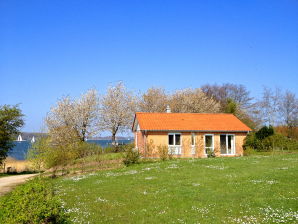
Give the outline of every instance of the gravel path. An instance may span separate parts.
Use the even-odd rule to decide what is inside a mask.
[[[10,191],[16,186],[23,183],[27,180],[39,174],[24,174],[22,175],[16,175],[5,177],[0,178],[0,196]]]

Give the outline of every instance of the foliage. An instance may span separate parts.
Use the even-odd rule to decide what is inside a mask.
[[[138,107],[139,111],[146,112],[165,112],[166,105],[168,104],[168,97],[164,89],[163,88],[159,88],[154,87],[150,88],[140,97],[138,104]]]
[[[38,166],[34,168],[46,168],[44,169],[54,168],[54,174],[53,174],[55,177],[55,172],[56,170],[59,166],[64,167],[75,159],[78,158],[78,146],[79,146],[77,142],[70,144],[65,144],[62,146],[53,144],[50,137],[40,138],[36,143],[35,142],[30,150],[29,148],[28,155],[28,159],[32,161],[34,165]]]
[[[244,85],[238,85],[229,83],[225,83],[221,85],[213,84],[215,85],[206,84],[201,87],[202,91],[210,97],[212,97],[218,101],[225,107],[226,103],[230,100],[234,102],[242,109],[246,109],[250,107],[251,107],[251,100],[254,99],[250,97],[250,93],[246,88]]]
[[[262,140],[267,137],[268,137],[274,134],[274,130],[272,126],[266,127],[268,126],[265,126],[263,127],[255,133],[256,137],[258,140]]]
[[[245,156],[249,156],[254,155],[258,153],[260,153],[256,151],[253,147],[247,146],[244,151],[243,155]]]
[[[172,112],[179,113],[213,113],[220,112],[220,104],[214,99],[206,95],[201,89],[197,88],[198,89],[185,89],[179,90],[175,92],[171,95],[169,97],[169,104]]]
[[[125,152],[129,150],[131,148],[132,150],[135,146],[134,143],[130,143],[128,144],[124,144],[114,145],[110,145],[106,147],[103,149],[104,153],[114,153]]]
[[[298,140],[298,125],[297,127],[293,127],[293,128],[289,130],[290,129],[286,126],[278,126],[274,127],[274,128],[277,134],[278,133],[279,133],[290,138],[292,138]]]
[[[82,158],[94,155],[99,155],[103,153],[104,153],[105,149],[103,149],[100,145],[92,143],[86,142],[79,142],[79,143],[76,148],[73,149],[77,152],[77,158]]]
[[[214,151],[210,150],[208,150],[207,153],[207,157],[210,158],[215,158],[215,154]]]
[[[268,128],[264,131],[258,135],[260,135],[258,138],[256,133],[252,132],[248,134],[245,140],[244,146],[245,152],[248,148],[249,150],[253,149],[257,151],[270,151],[279,150],[283,151],[284,150],[293,151],[298,150],[298,142],[296,139],[292,139],[288,138],[283,135],[278,133],[274,134],[269,134],[273,132]]]
[[[5,106],[0,106],[0,167],[3,161],[7,156],[8,151],[13,147],[13,138],[18,134],[20,129],[24,124],[23,115],[21,111],[17,105],[15,106],[3,105]]]
[[[208,84],[201,87],[202,91],[208,96],[213,98],[219,102],[221,106],[220,112],[232,113],[236,116],[243,122],[251,128],[255,130],[258,125],[259,121],[256,116],[259,112],[257,109],[255,104],[250,101],[254,98],[250,97],[250,93],[245,86],[228,83],[224,83],[226,84],[218,85],[217,84],[211,85]]]
[[[237,103],[231,99],[229,99],[228,98],[227,103],[225,106],[225,113],[229,113],[236,114],[237,108]]]
[[[57,102],[56,106],[52,107],[46,118],[46,124],[48,128],[50,136],[52,136],[53,140],[61,142],[60,139],[65,140],[69,133],[77,138],[82,141],[85,141],[87,136],[90,137],[98,133],[98,128],[96,124],[98,121],[98,116],[99,100],[98,96],[97,91],[92,89],[88,91],[79,98],[77,99],[73,99],[68,96],[63,98]]]
[[[127,90],[125,86],[120,81],[116,86],[112,86],[108,88],[106,95],[102,96],[100,102],[100,110],[98,124],[99,129],[103,131],[110,131],[112,134],[112,141],[115,145],[116,138],[116,134],[120,131],[124,131],[128,130],[131,126],[136,108],[136,100],[134,96],[131,92]]]
[[[276,125],[287,127],[286,136],[292,138],[294,133],[293,134],[293,130],[298,127],[298,100],[295,94],[287,90],[285,92],[278,88],[272,89],[264,87],[262,99],[257,101],[257,105],[260,112],[260,117],[264,124],[268,124],[274,126],[278,126]]]
[[[23,185],[19,186],[9,194],[4,196],[0,200],[0,223],[12,224],[19,223],[37,224],[44,223],[69,223],[68,218],[64,210],[58,197],[54,195],[53,187],[52,184],[45,180],[40,178],[35,179],[30,181]]]
[[[131,148],[128,148],[128,149],[125,156],[123,160],[123,162],[126,166],[130,166],[130,165],[139,163],[140,156],[139,152],[135,149]]]
[[[287,131],[287,137],[293,137],[294,131],[298,126],[298,100],[295,94],[289,91],[286,91],[281,102],[280,103],[279,114],[281,115],[283,123],[285,124],[288,130]]]
[[[62,166],[62,170],[68,165],[74,163],[76,159],[83,158],[91,156],[97,156],[103,153],[102,147],[95,144],[84,142],[79,141],[71,143],[64,144],[63,146],[53,144],[50,137],[41,138],[36,141],[28,152],[28,158],[31,162],[36,170],[54,168],[54,175],[57,168]]]
[[[149,89],[141,96],[138,103],[138,107],[139,111],[146,112],[165,112],[167,104],[169,105],[172,112],[187,113],[196,113],[219,112],[220,104],[216,100],[211,97],[207,96],[202,90],[198,88],[194,89],[190,89],[190,88],[178,90],[170,94],[166,94],[165,89],[153,87]]]
[[[159,158],[164,161],[169,158],[169,156],[168,147],[165,145],[161,145],[157,146],[157,149],[159,154]]]

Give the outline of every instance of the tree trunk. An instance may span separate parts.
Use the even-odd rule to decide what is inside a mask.
[[[116,133],[113,132],[112,135],[112,145],[114,145],[115,147],[116,143]]]

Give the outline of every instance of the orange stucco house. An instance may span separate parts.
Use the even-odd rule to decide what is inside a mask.
[[[207,153],[214,152],[215,156],[243,156],[243,145],[246,135],[252,130],[242,122],[235,116],[233,114],[213,113],[172,113],[168,111],[167,113],[154,113],[136,112],[132,129],[135,136],[135,145],[140,154],[144,157],[158,158],[160,155],[161,148],[167,149],[169,154],[175,157],[187,158],[192,157],[198,158],[201,157],[207,157]]]

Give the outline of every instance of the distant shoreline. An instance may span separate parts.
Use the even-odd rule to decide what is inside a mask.
[[[21,132],[20,135],[21,135],[23,140],[26,141],[31,141],[32,137],[34,136],[36,138],[42,137],[46,137],[47,135],[47,133],[30,132]],[[98,136],[100,137],[91,137],[89,138],[87,137],[88,140],[112,140],[112,136],[106,136],[102,137]],[[116,141],[123,140],[133,140],[134,138],[129,136],[125,137],[126,136],[116,136]],[[14,138],[17,139],[17,138],[18,137]]]

